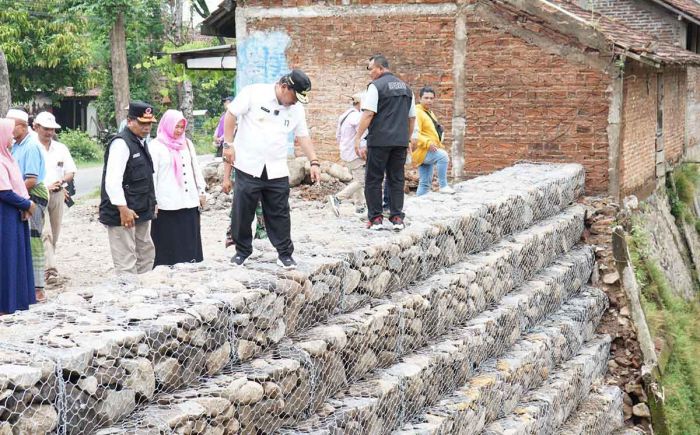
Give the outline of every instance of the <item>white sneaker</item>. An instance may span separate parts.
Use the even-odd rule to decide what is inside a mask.
[[[439,189],[439,193],[446,194],[455,194],[456,192],[454,189],[449,186],[446,186]]]
[[[340,216],[340,201],[337,197],[333,195],[329,195],[327,198],[329,204],[334,214],[338,217]]]

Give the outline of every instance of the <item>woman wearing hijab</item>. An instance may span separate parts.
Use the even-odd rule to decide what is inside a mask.
[[[29,228],[27,220],[36,210],[36,205],[31,201],[18,165],[13,158],[9,148],[12,144],[15,121],[8,119],[0,119],[0,253],[0,313],[7,314],[20,310],[25,310],[36,301],[35,287],[32,263]]]
[[[153,161],[154,171],[154,181],[157,204],[157,218],[152,221],[151,234],[156,251],[154,265],[171,265],[184,262],[202,262],[203,256],[200,229],[200,209],[205,203],[205,182],[201,173],[193,145],[185,136],[186,120],[182,112],[175,110],[167,110],[162,117],[157,130],[157,137],[148,144]]]

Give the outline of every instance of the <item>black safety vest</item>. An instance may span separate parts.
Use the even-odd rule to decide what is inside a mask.
[[[408,147],[410,136],[408,129],[408,115],[412,101],[412,91],[406,84],[391,73],[387,72],[372,82],[378,90],[378,101],[377,112],[374,116],[368,128],[367,147],[400,146]]]
[[[142,145],[140,138],[126,128],[114,137],[107,146],[104,156],[104,162],[101,187],[101,200],[99,210],[99,222],[109,226],[120,226],[121,222],[118,208],[112,204],[107,194],[105,186],[105,178],[111,143],[118,138],[124,139],[129,149],[129,157],[123,174],[122,187],[124,191],[127,207],[131,209],[139,216],[135,223],[145,222],[153,219],[156,203],[155,191],[153,179],[154,166],[146,145]]]

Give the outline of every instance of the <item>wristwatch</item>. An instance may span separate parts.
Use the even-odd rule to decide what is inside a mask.
[[[232,146],[232,144],[227,142],[223,142],[223,148],[226,149],[231,148]]]

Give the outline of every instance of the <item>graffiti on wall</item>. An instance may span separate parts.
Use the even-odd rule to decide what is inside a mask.
[[[257,31],[252,33],[237,45],[237,60],[236,89],[240,89],[247,85],[257,83],[274,83],[283,75],[290,71],[286,59],[285,52],[290,42],[290,38],[286,33],[279,31],[265,32]],[[288,151],[289,155],[294,155],[294,136],[291,132],[288,141]]]
[[[237,47],[237,63],[236,88],[240,89],[247,85],[255,83],[273,83],[282,75],[289,72],[285,52],[290,42],[289,36],[281,31],[266,32],[256,31],[247,36]]]

